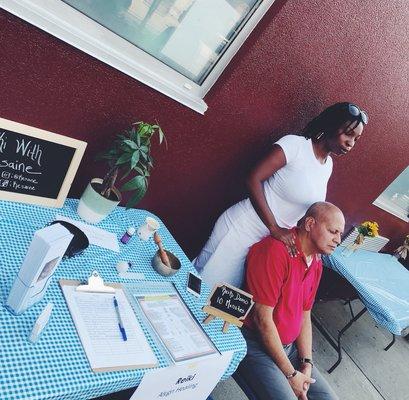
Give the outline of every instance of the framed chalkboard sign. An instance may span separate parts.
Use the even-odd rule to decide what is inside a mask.
[[[223,332],[226,332],[228,328],[228,324],[231,323],[241,327],[244,320],[250,311],[254,303],[252,299],[252,295],[242,290],[227,284],[221,284],[214,287],[208,299],[207,305],[203,307],[203,311],[209,315],[207,316],[203,323],[208,323],[216,317],[225,320]]]
[[[43,130],[0,118],[0,199],[54,207],[62,207],[71,185],[85,150],[87,143]]]

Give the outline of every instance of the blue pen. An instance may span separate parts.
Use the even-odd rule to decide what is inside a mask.
[[[113,301],[114,299],[114,305],[118,321],[119,330],[120,330],[122,337],[124,341],[127,341],[127,337],[126,332],[124,328],[123,322],[119,311],[118,303],[115,296],[114,295]]]

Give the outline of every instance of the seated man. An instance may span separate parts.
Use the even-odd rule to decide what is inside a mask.
[[[330,254],[340,242],[345,222],[342,211],[331,203],[321,202],[312,205],[299,223],[299,227],[292,230],[299,255],[291,257],[284,243],[268,236],[251,247],[247,259],[246,281],[245,290],[253,294],[255,305],[244,323],[243,334],[247,342],[248,350],[246,357],[239,366],[239,373],[247,382],[260,400],[272,399],[277,400],[299,399],[304,400],[333,400],[338,398],[324,379],[313,365],[312,358],[312,340],[311,311],[322,271],[322,264],[319,254]]]

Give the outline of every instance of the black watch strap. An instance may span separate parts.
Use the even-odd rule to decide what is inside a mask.
[[[300,358],[300,363],[303,364],[307,363],[310,364],[313,368],[314,366],[312,359],[308,358]]]

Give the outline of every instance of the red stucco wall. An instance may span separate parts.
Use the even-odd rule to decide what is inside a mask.
[[[277,0],[206,97],[209,108],[204,117],[4,11],[0,11],[0,116],[9,119],[87,141],[89,145],[71,191],[71,196],[78,196],[91,177],[103,174],[102,165],[93,162],[94,155],[111,140],[112,135],[136,120],[159,121],[167,135],[170,149],[154,147],[156,166],[153,172],[149,192],[139,206],[157,213],[166,223],[188,254],[194,256],[206,239],[216,218],[221,211],[245,195],[244,178],[255,161],[267,151],[269,143],[285,133],[299,131],[310,118],[332,102],[349,100],[357,103],[367,110],[370,116],[370,123],[356,149],[346,158],[336,159],[327,197],[343,209],[350,225],[367,218],[379,221],[382,234],[392,239],[393,247],[409,232],[407,224],[370,204],[390,181],[409,164],[408,108],[409,104],[409,11],[405,0],[387,2],[376,0],[309,0],[287,1]]]

